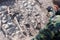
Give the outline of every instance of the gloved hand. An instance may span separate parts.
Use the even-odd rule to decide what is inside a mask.
[[[50,12],[54,9],[50,6],[49,6],[45,9],[49,10],[47,11]]]
[[[52,8],[54,7],[49,6],[46,8],[49,13],[50,17],[50,19],[54,17],[56,13],[56,11]]]

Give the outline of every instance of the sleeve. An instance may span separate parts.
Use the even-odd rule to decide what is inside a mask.
[[[38,35],[34,38],[31,40],[51,40],[53,38],[54,34],[54,32],[49,30],[50,29],[43,29],[45,30],[41,30]]]

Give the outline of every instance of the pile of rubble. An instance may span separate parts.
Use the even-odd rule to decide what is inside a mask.
[[[0,5],[0,40],[30,40],[38,33],[40,29],[43,29],[48,22],[48,18],[47,15],[48,13],[46,9],[45,8],[50,5],[47,5],[47,3],[51,3],[51,5],[52,5],[51,1],[46,2],[48,1],[46,0],[13,0],[15,1],[9,0],[11,1],[2,1]]]

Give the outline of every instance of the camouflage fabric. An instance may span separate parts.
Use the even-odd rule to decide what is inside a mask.
[[[38,35],[34,38],[31,40],[60,40],[60,15],[58,15],[56,16],[50,20],[51,21],[47,24],[45,29],[40,30]]]

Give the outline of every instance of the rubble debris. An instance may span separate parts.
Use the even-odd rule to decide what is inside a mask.
[[[0,1],[1,2],[0,5],[0,31],[2,31],[0,34],[1,35],[3,32],[3,36],[4,35],[7,37],[3,37],[8,39],[5,40],[18,40],[16,39],[21,40],[28,40],[33,39],[31,38],[36,36],[34,35],[37,35],[40,29],[45,27],[45,26],[48,22],[49,18],[46,16],[48,12],[47,11],[45,8],[47,7],[47,3],[48,5],[50,1],[50,4],[52,4],[51,1],[47,0],[49,1],[45,0],[47,1],[43,0],[9,0],[7,1],[3,0],[6,2],[2,2]],[[40,8],[40,6],[41,6],[41,7]],[[44,8],[41,8],[42,7]],[[0,37],[1,37],[1,36],[0,36]],[[2,39],[3,40],[3,38]]]

